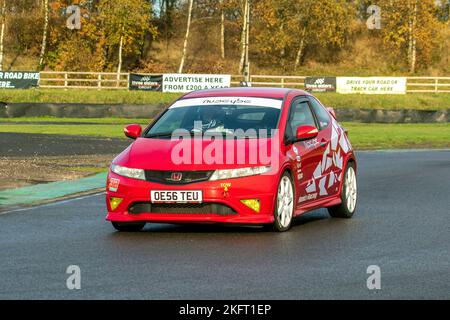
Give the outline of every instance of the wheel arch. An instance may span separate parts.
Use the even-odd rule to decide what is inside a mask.
[[[355,165],[354,166],[356,174],[357,174],[357,161],[355,156],[353,152],[350,152],[347,156],[343,165],[342,174],[340,183],[339,187],[339,191],[338,194],[340,195],[342,191],[343,186],[345,177],[345,171],[347,167],[347,165],[351,163]]]

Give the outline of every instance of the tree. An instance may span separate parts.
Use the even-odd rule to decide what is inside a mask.
[[[436,3],[438,6],[437,12],[437,16],[440,21],[449,21],[450,17],[450,0],[437,0]]]
[[[148,1],[144,0],[123,0],[119,1],[101,0],[98,6],[100,23],[102,27],[105,37],[107,49],[113,48],[118,51],[117,72],[119,78],[122,67],[123,59],[124,54],[134,54],[139,53],[145,34],[149,33],[156,37],[157,32],[156,28],[150,23],[151,13],[151,7]]]
[[[6,0],[4,0],[2,1],[1,10],[1,22],[0,41],[0,71],[4,70],[3,69],[4,51],[5,25],[6,27]]]
[[[220,11],[221,17],[220,24],[221,28],[220,35],[220,40],[221,58],[224,59],[225,59],[225,10],[223,6],[223,0],[220,0]]]
[[[239,73],[243,74],[249,70],[245,70],[248,66],[249,37],[250,17],[250,0],[243,0],[243,17],[241,37],[241,54],[239,68]]]
[[[302,63],[307,49],[311,48],[322,51],[329,48],[336,54],[347,42],[352,31],[352,25],[356,14],[355,5],[343,0],[305,0],[301,1],[291,0],[261,0],[255,6],[255,13],[258,21],[256,40],[257,51],[270,63],[278,63],[283,61],[296,68]]]
[[[418,62],[423,67],[428,65],[431,61],[433,53],[438,46],[439,42],[438,34],[441,26],[436,14],[436,4],[434,0],[413,0],[401,1],[379,0],[379,6],[381,7],[382,21],[382,36],[384,41],[388,48],[395,50],[395,54],[406,62],[411,73],[415,73]]]
[[[39,68],[42,69],[44,64],[44,60],[46,51],[47,43],[47,37],[49,21],[49,5],[48,0],[44,0],[44,27],[42,39],[41,51],[39,61]]]
[[[178,73],[182,73],[184,65],[187,48],[189,35],[191,24],[192,10],[193,4],[193,0],[189,0],[188,15],[186,31],[184,39],[182,54],[178,71]]]

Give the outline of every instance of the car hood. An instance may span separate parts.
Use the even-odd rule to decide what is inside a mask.
[[[214,141],[197,139],[186,139],[181,142],[169,139],[138,138],[126,149],[118,156],[114,159],[113,163],[131,168],[135,168],[151,170],[178,170],[182,171],[191,170],[204,170],[225,169],[254,166],[269,165],[271,164],[272,153],[278,161],[279,151],[271,149],[278,144],[273,143],[274,138],[227,140],[218,139]]]

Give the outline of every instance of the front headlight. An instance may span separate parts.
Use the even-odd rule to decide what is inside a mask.
[[[246,168],[232,169],[216,170],[211,176],[209,180],[212,181],[227,179],[243,177],[257,175],[265,173],[269,171],[270,171],[271,167],[269,166],[261,166],[257,167],[250,167]]]
[[[144,170],[140,169],[136,169],[124,167],[119,165],[112,164],[111,167],[111,171],[121,176],[132,178],[136,179],[145,180],[145,174]]]

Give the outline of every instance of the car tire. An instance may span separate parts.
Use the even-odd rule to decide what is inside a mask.
[[[132,222],[128,223],[116,222],[111,222],[113,226],[117,231],[124,232],[136,232],[141,231],[144,227],[146,223],[144,222]]]
[[[351,218],[356,210],[357,196],[357,188],[356,167],[353,162],[349,162],[346,167],[344,175],[344,179],[340,194],[341,200],[341,204],[327,208],[331,217],[340,218]]]
[[[274,211],[274,222],[272,226],[273,231],[282,232],[289,230],[292,224],[293,217],[295,208],[295,190],[292,178],[288,172],[284,172],[280,179],[277,190],[277,194],[275,202]]]

